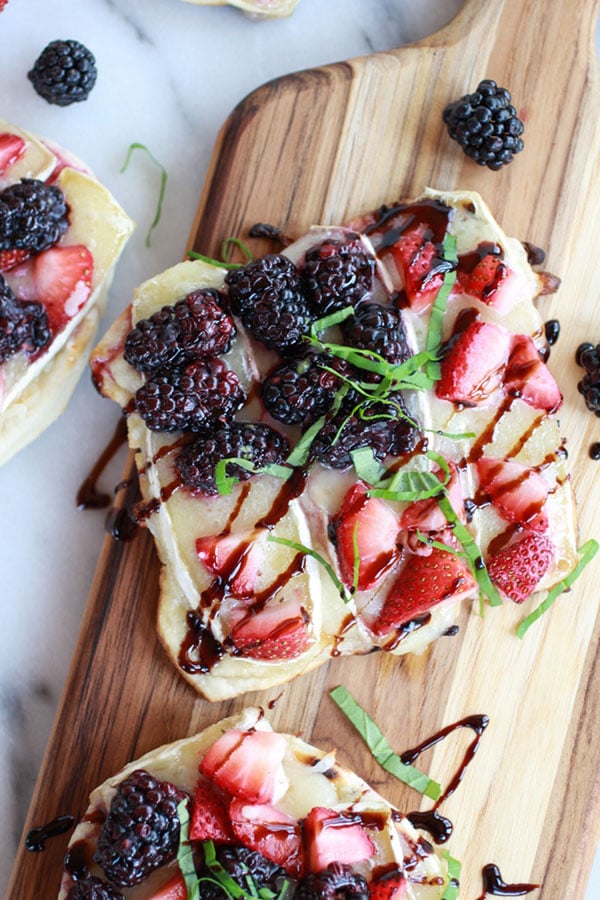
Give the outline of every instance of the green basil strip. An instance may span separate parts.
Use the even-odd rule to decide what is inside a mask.
[[[442,334],[444,317],[446,311],[448,298],[455,283],[457,259],[456,246],[456,235],[447,232],[443,242],[443,254],[446,261],[452,263],[453,268],[444,274],[443,281],[434,302],[430,316],[426,341],[426,351],[432,352],[440,346]],[[440,377],[440,364],[436,361],[430,361],[426,367],[427,374],[436,382]]]
[[[344,602],[347,603],[352,599],[350,594],[343,583],[339,578],[333,568],[327,560],[312,548],[297,542],[287,539],[269,535],[267,538],[267,542],[277,543],[295,550],[313,558],[322,566],[329,576],[339,593]]]
[[[250,460],[240,457],[230,457],[219,460],[215,467],[215,479],[217,490],[220,495],[227,495],[231,494],[233,488],[241,480],[236,476],[231,476],[227,474],[226,467],[230,464],[237,465],[253,474],[269,474],[286,481],[291,475],[293,470],[287,466],[274,463],[267,464],[263,467],[258,467]]]
[[[441,900],[456,900],[459,896],[459,881],[462,869],[462,865],[460,861],[450,855],[449,851],[444,850],[443,857],[447,862],[449,881],[443,894]]]
[[[325,423],[326,417],[322,416],[309,427],[293,450],[292,450],[285,462],[290,466],[301,466],[305,464],[309,456],[311,445]]]
[[[223,240],[222,245],[222,257],[224,261],[226,260],[229,247],[231,245],[237,246],[246,258],[246,263],[242,264],[242,266],[247,264],[253,261],[253,256],[246,244],[239,239],[234,237],[228,237]]]
[[[128,149],[126,159],[120,172],[124,173],[128,167],[133,151],[138,149],[144,151],[151,160],[161,171],[161,177],[159,194],[156,213],[147,233],[145,243],[146,247],[151,247],[150,237],[152,232],[160,220],[167,179],[167,174],[166,170],[145,145],[140,143],[132,143]]]
[[[362,737],[373,756],[379,764],[383,768],[399,780],[431,799],[436,800],[441,796],[441,786],[412,765],[404,764],[399,755],[395,753],[378,727],[347,690],[341,685],[330,691],[330,695],[342,712]]]
[[[438,496],[443,489],[443,485],[437,476],[429,472],[412,471],[412,472],[396,472],[388,482],[380,482],[384,487],[376,487],[368,491],[369,496],[378,497],[394,501],[406,501],[411,502]]]
[[[383,465],[375,458],[372,448],[368,446],[364,446],[350,451],[350,455],[356,472],[359,478],[369,484],[377,484],[383,476],[385,472]]]
[[[186,887],[187,900],[200,900],[198,878],[195,867],[192,850],[189,841],[189,827],[190,819],[187,807],[187,802],[184,800],[177,805],[177,812],[180,823],[180,832],[177,856],[177,862]]]
[[[416,532],[416,536],[418,540],[426,545],[440,550],[461,558],[464,556],[464,552],[456,549],[456,548],[439,541],[430,538],[419,530],[417,528]]]
[[[318,340],[318,334],[344,321],[355,313],[352,304],[337,311],[319,319],[313,322],[310,329],[310,336]]]
[[[542,616],[552,605],[558,597],[574,583],[599,550],[599,543],[593,539],[588,541],[579,548],[580,560],[571,573],[558,583],[548,594],[544,601],[525,618],[521,622],[518,627],[516,633],[521,640],[526,632],[536,620]]]
[[[239,886],[219,862],[216,857],[215,847],[212,840],[206,840],[202,845],[204,853],[205,863],[210,872],[214,875],[215,879],[219,885],[225,890],[229,897],[236,898],[248,898],[250,895]]]
[[[187,253],[188,258],[195,260],[199,260],[207,264],[217,267],[229,270],[238,269],[242,267],[241,264],[233,263],[227,263],[199,253],[193,250],[188,250]]]

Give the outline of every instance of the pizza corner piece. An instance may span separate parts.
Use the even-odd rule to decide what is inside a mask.
[[[419,199],[386,205],[343,226],[320,226],[274,252],[239,265],[198,258],[185,260],[140,286],[133,301],[95,349],[91,363],[96,386],[125,410],[142,492],[136,518],[152,531],[162,564],[158,634],[177,669],[203,695],[213,701],[288,681],[334,656],[382,651],[397,654],[418,652],[454,626],[461,600],[479,600],[482,604],[534,603],[569,580],[578,564],[574,505],[558,418],[562,392],[547,364],[549,349],[535,299],[556,289],[557,280],[537,268],[534,249],[503,233],[479,194],[428,190]]]
[[[192,900],[196,898],[259,898],[311,900],[334,895],[369,897],[373,900],[429,900],[456,897],[456,881],[449,875],[447,861],[402,814],[356,774],[338,764],[333,752],[327,753],[290,734],[274,732],[261,710],[249,707],[240,714],[212,725],[197,735],[158,748],[130,764],[93,791],[87,809],[73,833],[67,850],[59,900],[73,900],[90,896],[155,900]]]
[[[133,223],[106,188],[97,180],[88,167],[68,151],[0,119],[0,466],[34,439],[62,413],[80,377],[86,368],[117,261],[133,228]]]

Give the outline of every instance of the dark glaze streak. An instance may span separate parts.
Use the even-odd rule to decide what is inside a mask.
[[[105,508],[111,503],[111,496],[98,491],[97,483],[106,467],[127,439],[127,428],[125,418],[120,418],[112,436],[78,490],[76,497],[77,509],[94,509]]]
[[[25,841],[25,846],[28,851],[37,853],[45,850],[45,842],[50,838],[64,834],[70,830],[73,826],[74,820],[73,816],[67,815],[58,817],[45,825],[31,829],[26,836]]]
[[[505,883],[497,865],[493,864],[487,864],[482,870],[482,875],[484,891],[478,900],[485,900],[487,894],[495,896],[510,897],[523,896],[539,888],[540,884],[519,883],[509,884]]]
[[[83,880],[88,876],[90,868],[92,864],[92,849],[87,841],[78,841],[68,849],[64,859],[64,869],[71,877],[73,881],[78,881]]]
[[[468,463],[476,463],[483,455],[485,446],[491,442],[494,436],[495,429],[502,418],[510,409],[513,402],[513,397],[507,396],[498,407],[491,420],[478,438],[471,447],[468,457]]]
[[[212,668],[222,657],[224,653],[223,647],[214,637],[210,629],[205,626],[195,611],[189,611],[187,617],[188,631],[181,645],[178,657],[178,663],[182,670],[188,674],[209,673]]]
[[[262,527],[272,530],[279,521],[287,513],[290,502],[301,494],[304,489],[307,478],[307,472],[299,468],[294,470],[292,474],[288,480],[284,482],[273,503],[270,509],[263,518],[256,523],[257,529]]]
[[[222,533],[225,535],[231,533],[231,528],[238,516],[244,503],[247,498],[251,488],[251,483],[248,481],[242,485],[235,505],[231,512],[224,529]]]
[[[433,838],[435,842],[439,844],[444,843],[449,839],[453,831],[453,824],[449,818],[442,816],[435,808],[427,811],[414,811],[407,814],[407,817],[414,827],[426,830]]]

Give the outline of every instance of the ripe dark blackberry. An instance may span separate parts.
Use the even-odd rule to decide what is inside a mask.
[[[311,445],[311,456],[326,466],[338,469],[345,469],[352,465],[351,451],[370,446],[376,459],[381,462],[387,455],[400,456],[413,450],[417,444],[419,432],[412,424],[400,415],[397,406],[390,403],[378,402],[371,403],[366,409],[364,418],[358,413],[350,414],[357,401],[356,396],[349,395],[339,412],[327,420]],[[399,394],[393,399],[406,412],[403,402]]]
[[[294,896],[295,900],[348,900],[352,898],[356,900],[368,900],[370,895],[368,884],[362,875],[353,872],[350,866],[338,863],[331,863],[326,869],[318,873],[311,873],[304,876],[299,883]]]
[[[95,59],[90,50],[78,41],[72,40],[55,40],[46,46],[29,72],[28,77],[37,93],[48,102],[56,105],[63,106],[86,100],[97,80],[97,71]]]
[[[189,799],[188,795],[167,782],[160,782],[143,769],[135,771],[119,785],[98,838],[94,858],[111,881],[120,886],[127,887],[138,884],[157,868],[170,862],[177,854],[180,826],[176,808],[181,801]]]
[[[460,144],[467,155],[480,165],[485,165],[495,171],[512,161],[514,155],[520,152],[524,145],[521,136],[524,129],[523,122],[518,118],[516,110],[510,103],[511,96],[508,90],[497,86],[496,82],[489,79],[482,80],[474,93],[465,95],[445,108],[443,112],[443,119],[448,129],[450,136]]]
[[[324,354],[310,354],[293,359],[274,370],[263,382],[262,395],[265,406],[274,418],[289,425],[307,425],[331,408],[335,398],[335,393],[343,384],[343,380],[323,367],[333,368],[343,374],[350,374],[351,367],[342,360],[330,357]]]
[[[38,253],[54,245],[68,229],[68,209],[63,192],[57,187],[35,179],[24,179],[5,188],[0,194],[0,250],[23,249],[33,253]]]
[[[226,277],[231,308],[241,319],[252,335],[270,348],[285,354],[300,344],[313,319],[301,290],[300,277],[294,265],[287,257],[277,254],[270,254],[236,270],[230,270]]]
[[[157,372],[136,392],[135,399],[136,410],[144,420],[148,428],[155,431],[191,430],[196,431],[217,420],[224,421],[247,399],[236,374],[218,357],[208,360],[199,360]]]
[[[267,425],[233,422],[218,427],[201,435],[181,450],[175,460],[175,467],[184,486],[193,491],[209,495],[216,494],[215,467],[220,460],[235,457],[247,459],[255,464],[257,468],[273,463],[283,463],[289,452],[289,444],[283,436]],[[235,464],[228,464],[227,474],[243,480],[250,478],[252,473]]]
[[[319,317],[324,316],[350,305],[356,305],[372,289],[375,260],[367,255],[359,239],[346,242],[328,240],[308,251],[306,255],[306,262],[302,270],[302,281],[304,293],[313,312]]]
[[[356,348],[367,350],[372,350],[392,364],[398,364],[406,360],[412,355],[404,327],[400,310],[390,306],[385,307],[373,302],[365,302],[357,305],[353,316],[342,323],[342,329],[347,343]]]
[[[124,900],[123,894],[106,882],[93,876],[89,876],[83,880],[77,881],[70,889],[65,900]]]
[[[587,371],[584,377],[579,381],[577,386],[579,391],[584,397],[587,408],[600,418],[600,343],[596,346],[590,343],[584,343],[579,346],[576,353],[576,363]]]
[[[18,300],[0,273],[0,364],[21,350],[32,354],[47,345],[51,337],[47,314],[43,306],[36,302],[23,302]]]
[[[124,359],[138,371],[150,374],[174,362],[199,358],[207,359],[229,351],[236,329],[232,318],[223,308],[224,297],[219,291],[207,289],[192,292],[172,306],[165,306],[149,318],[140,321],[128,334],[124,349]]]

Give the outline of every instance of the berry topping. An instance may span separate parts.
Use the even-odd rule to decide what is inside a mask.
[[[584,397],[587,408],[598,416],[600,416],[600,343],[596,346],[588,342],[580,345],[577,350],[576,357],[577,364],[585,369],[586,373],[577,385],[579,391]]]
[[[200,763],[200,770],[206,777],[211,779],[226,793],[250,802],[261,803],[269,803],[286,791],[288,782],[283,769],[282,762],[287,745],[285,738],[280,734],[270,731],[241,731],[233,729],[227,732],[210,747]]]
[[[400,629],[406,622],[421,616],[438,603],[462,596],[476,588],[476,584],[466,563],[460,558],[448,552],[434,547],[429,555],[409,555],[405,565],[393,585],[385,600],[381,611],[372,629],[376,635],[383,636]]]
[[[233,843],[233,837],[228,812],[229,799],[219,792],[217,788],[209,781],[202,779],[197,784],[194,797],[189,833],[190,840],[212,840],[218,843]]]
[[[502,383],[511,345],[511,335],[502,328],[493,324],[475,321],[458,337],[441,363],[441,378],[436,387],[437,396],[443,399],[470,406],[485,402]]]
[[[480,165],[496,170],[512,161],[514,155],[520,152],[524,147],[522,137],[524,126],[511,102],[511,96],[508,90],[497,86],[496,82],[486,78],[480,82],[475,92],[465,95],[444,108],[443,118],[451,138],[457,141],[467,155]]]
[[[227,592],[239,597],[248,597],[252,595],[263,559],[265,542],[267,533],[264,528],[260,531],[238,532],[234,533],[230,532],[216,537],[210,536],[201,537],[196,540],[196,553],[203,564],[227,586]]]
[[[98,838],[94,859],[101,867],[109,879],[119,886],[128,887],[138,884],[157,868],[168,863],[175,858],[178,846],[180,825],[176,806],[188,796],[168,782],[160,782],[144,770],[136,770],[119,785]]]
[[[513,340],[513,344],[504,380],[505,391],[520,398],[534,408],[544,410],[549,413],[557,411],[562,402],[562,394],[553,376],[545,363],[541,360],[538,352],[531,338],[525,335],[518,335]]]
[[[19,351],[24,350],[31,354],[45,346],[50,340],[51,335],[48,325],[48,318],[43,306],[36,302],[22,302],[17,299],[9,286],[0,273],[0,364]]]
[[[220,460],[235,457],[248,459],[259,469],[271,463],[282,463],[289,452],[289,446],[285,438],[266,424],[233,423],[220,426],[208,433],[204,434],[182,449],[175,461],[175,465],[184,486],[193,491],[210,495],[218,493],[215,478],[215,467]],[[243,468],[232,463],[227,466],[227,474],[245,480],[251,477],[252,473]]]
[[[29,250],[17,249],[11,250],[0,250],[0,272],[8,271],[16,267],[29,258],[31,254]]]
[[[300,877],[303,869],[303,854],[301,829],[297,820],[284,812],[267,804],[249,804],[241,800],[234,800],[230,805],[230,816],[233,830],[238,840],[246,846],[282,868],[294,878]]]
[[[15,162],[22,156],[26,149],[26,145],[24,140],[16,134],[8,133],[0,133],[0,176]],[[2,7],[0,0],[0,11]]]
[[[517,462],[484,456],[476,462],[481,490],[489,496],[497,512],[507,521],[523,527],[532,532],[543,533],[548,529],[548,518],[544,508],[549,490],[548,482],[536,471]]]
[[[372,290],[375,260],[367,255],[360,240],[344,242],[329,240],[308,251],[306,255],[306,262],[302,270],[302,279],[303,289],[312,310],[319,318],[350,305],[356,305]]]
[[[229,298],[232,310],[241,317],[243,323],[254,336],[268,347],[285,353],[299,345],[313,318],[301,290],[300,277],[293,263],[284,255],[270,254],[238,269],[229,271],[225,279],[229,289]]]
[[[236,334],[233,320],[222,307],[224,298],[217,290],[195,290],[173,306],[165,306],[148,319],[141,320],[129,333],[126,340],[123,354],[126,361],[140,372],[151,374],[173,362],[201,358],[205,359],[225,353],[230,349],[232,337]]]
[[[449,265],[444,258],[441,245],[433,242],[431,230],[427,224],[419,224],[416,228],[404,231],[392,246],[392,253],[402,279],[403,286],[410,308],[417,313],[426,309],[432,305],[442,285],[444,275]]]
[[[217,848],[216,854],[218,861],[233,879],[244,889],[248,890],[248,878],[251,878],[257,888],[262,888],[272,891],[275,896],[279,895],[278,881],[287,874],[279,865],[257,851],[243,847],[236,847],[224,846]],[[217,898],[225,900],[225,892],[220,892]],[[202,896],[204,900],[204,885]]]
[[[534,534],[526,534],[517,541],[500,550],[491,557],[488,563],[488,572],[492,580],[502,592],[516,603],[521,603],[533,593],[552,562],[555,551],[553,543],[545,536]]]
[[[459,260],[457,276],[457,285],[461,292],[467,294],[496,309],[503,314],[507,313],[514,305],[520,301],[525,291],[522,284],[523,276],[516,273],[504,262],[502,249],[497,245],[489,244],[492,250],[481,257],[471,269],[465,270],[462,266],[464,257]],[[483,249],[487,246],[483,244],[479,246]]]
[[[397,543],[399,525],[397,516],[384,501],[367,495],[367,485],[362,482],[357,482],[350,489],[344,498],[338,515],[332,524],[342,580],[350,587],[356,582],[357,590],[371,590],[383,577],[398,557],[400,552]]]
[[[370,895],[367,883],[363,876],[353,872],[350,866],[339,863],[333,863],[320,873],[310,873],[304,876],[299,883],[294,896],[295,900],[349,900],[353,898],[357,900],[369,900]]]
[[[66,232],[68,225],[68,209],[64,195],[58,187],[33,179],[24,179],[5,188],[0,194],[0,250],[20,249],[38,253],[54,245]]]
[[[82,307],[90,297],[93,272],[93,258],[90,252],[83,244],[54,247],[40,254],[35,258],[33,266],[33,277],[37,296],[46,308],[52,332],[56,334]]]
[[[288,425],[308,425],[331,408],[337,390],[342,387],[344,381],[329,370],[333,369],[347,375],[354,370],[342,360],[322,354],[311,354],[290,360],[273,371],[262,384],[262,395],[265,406],[274,418]]]
[[[400,364],[412,355],[404,328],[400,311],[392,307],[385,307],[373,302],[363,302],[357,306],[353,316],[343,322],[342,327],[346,340],[351,346],[361,349],[371,350],[380,355],[389,362],[393,364]]]
[[[237,375],[220,359],[214,358],[207,360],[198,360],[157,373],[138,389],[135,396],[136,409],[149,428],[155,431],[200,430],[211,422],[226,420],[246,400]]]
[[[275,602],[257,611],[251,610],[241,618],[233,628],[230,637],[236,655],[264,660],[279,660],[292,659],[300,655],[311,644],[311,636],[308,627],[309,618],[307,612],[296,598],[292,598],[282,603]]]
[[[413,501],[403,510],[400,520],[401,528],[409,530],[419,530],[430,533],[447,530],[448,522],[435,497]],[[460,520],[464,523],[466,518],[462,490],[456,465],[452,462],[448,462],[450,477],[446,485],[446,489],[452,507]],[[439,469],[436,473],[441,482],[445,480],[445,474]]]
[[[370,884],[370,900],[403,900],[407,895],[408,886],[405,874],[397,869],[393,869],[380,875]]]
[[[306,864],[309,872],[320,872],[327,868],[331,863],[352,864],[368,859],[375,853],[375,848],[359,818],[335,810],[322,807],[315,807],[306,815],[303,828],[306,852]]]
[[[89,876],[82,880],[79,880],[72,885],[68,892],[66,900],[124,900],[122,893],[106,882],[93,876]]]
[[[61,106],[66,106],[72,103],[86,100],[96,81],[97,73],[95,59],[91,51],[76,40],[55,40],[46,46],[29,72],[28,77],[37,93],[48,102]]]

